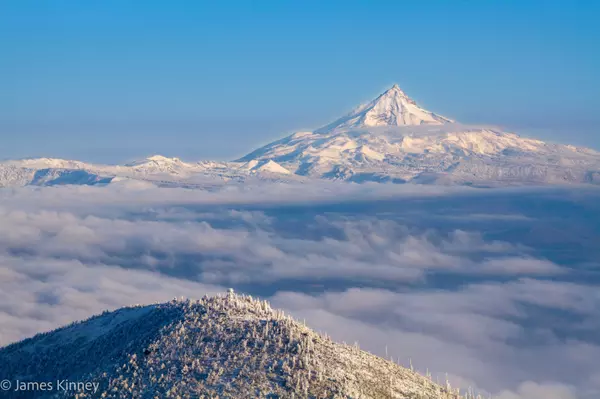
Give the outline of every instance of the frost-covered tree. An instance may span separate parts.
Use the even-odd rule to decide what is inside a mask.
[[[456,399],[460,397],[448,384],[441,386],[411,370],[360,350],[357,343],[352,346],[333,342],[328,336],[317,333],[278,310],[273,310],[267,302],[236,294],[231,289],[227,294],[210,298],[204,297],[198,301],[178,300],[150,306],[127,308],[101,315],[7,347],[0,350],[0,375],[6,378],[22,375],[24,369],[33,378],[66,378],[100,382],[98,393],[83,392],[71,393],[80,398],[137,398],[141,399],[164,398],[365,398]]]

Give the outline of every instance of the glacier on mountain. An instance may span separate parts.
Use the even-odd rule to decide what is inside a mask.
[[[233,162],[189,162],[157,155],[125,165],[96,165],[73,161],[45,158],[0,162],[0,187],[32,185],[83,184],[107,184],[113,181],[127,179],[148,181],[159,185],[192,187],[201,186],[207,182],[235,182],[257,179],[292,181],[303,181],[316,178],[357,182],[374,181],[379,182],[489,186],[536,184],[600,183],[600,152],[591,149],[545,142],[520,136],[494,127],[465,125],[421,108],[396,85],[375,99],[330,124],[311,132],[298,132],[266,145]]]

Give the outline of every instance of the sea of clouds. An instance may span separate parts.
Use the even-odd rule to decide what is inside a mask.
[[[411,360],[414,367],[444,381],[446,372],[454,386],[471,386],[502,399],[592,399],[600,396],[600,190],[583,187],[487,189],[401,185],[332,183],[296,184],[268,183],[220,186],[209,190],[158,187],[125,181],[102,187],[70,186],[0,190],[0,346],[106,310],[132,304],[159,302],[182,296],[196,298],[231,288],[265,298],[339,341],[356,342],[363,348],[380,355],[387,354],[406,366]]]

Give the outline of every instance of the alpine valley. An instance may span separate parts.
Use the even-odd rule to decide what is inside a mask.
[[[378,97],[328,125],[311,132],[298,132],[260,148],[233,162],[185,162],[177,158],[169,158],[157,155],[143,160],[123,165],[101,165],[50,158],[0,161],[0,187],[60,185],[64,184],[93,185],[132,179],[146,181],[162,186],[202,187],[206,185],[252,180],[307,181],[314,179],[329,179],[356,182],[378,182],[468,185],[483,187],[514,185],[579,184],[600,184],[600,152],[591,149],[545,142],[502,131],[496,128],[465,125],[421,108],[395,84]]]

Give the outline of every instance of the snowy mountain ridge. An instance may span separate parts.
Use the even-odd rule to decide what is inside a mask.
[[[233,162],[189,162],[157,155],[123,165],[97,165],[74,161],[46,158],[0,162],[0,187],[33,185],[82,184],[104,184],[125,179],[141,180],[172,186],[188,186],[201,185],[208,181],[244,181],[248,179],[264,179],[278,181],[305,181],[311,179],[329,179],[356,182],[374,181],[379,182],[489,186],[536,184],[600,184],[600,152],[591,149],[545,142],[520,136],[494,127],[464,125],[421,108],[395,84],[375,99],[330,124],[312,132],[298,132],[264,146]]]
[[[56,380],[93,381],[98,387],[94,390],[77,390],[66,392],[4,392],[6,398],[50,398],[59,393],[61,397],[94,398],[141,398],[170,397],[217,398],[384,398],[459,399],[461,393],[447,385],[442,386],[390,360],[382,359],[359,349],[358,345],[351,346],[333,342],[329,337],[317,333],[280,311],[271,309],[267,302],[230,292],[226,295],[205,297],[198,301],[174,300],[168,303],[120,309],[0,348],[0,375],[9,380],[36,381]]]
[[[506,132],[498,128],[465,125],[421,108],[395,84],[370,103],[359,107],[347,115],[313,132],[298,132],[260,148],[241,158],[242,162],[272,160],[293,173],[305,176],[359,182],[370,181],[404,183],[409,182],[419,183],[462,184],[485,186],[527,184],[600,183],[600,152],[568,145],[552,144]]]
[[[336,130],[383,126],[407,126],[427,124],[436,125],[453,122],[452,120],[433,113],[418,106],[415,101],[406,95],[396,83],[393,86],[371,102],[360,106],[348,114],[328,125],[316,130],[317,133],[327,133]]]
[[[46,186],[70,184],[83,184],[87,185],[108,184],[114,182],[128,180],[144,181],[159,185],[192,187],[208,183],[236,181],[242,181],[250,179],[297,181],[303,179],[299,176],[292,176],[290,172],[275,162],[267,160],[248,163],[211,161],[185,162],[178,158],[172,158],[156,155],[147,158],[122,165],[89,164],[82,162],[48,158],[15,160],[0,162],[0,187],[37,186]]]

